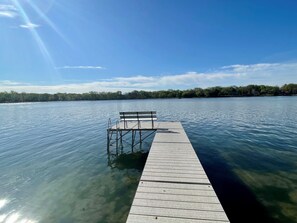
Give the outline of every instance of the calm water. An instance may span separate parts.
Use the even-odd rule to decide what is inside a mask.
[[[138,182],[150,143],[143,144],[136,154],[129,154],[123,157],[109,157],[106,153],[106,126],[109,117],[115,119],[119,111],[138,110],[156,110],[160,120],[174,120],[181,121],[229,217],[232,222],[260,222],[297,222],[297,97],[264,97],[262,98],[243,98],[148,100],[34,103],[0,105],[0,222],[59,222],[63,223],[78,222],[125,222]]]

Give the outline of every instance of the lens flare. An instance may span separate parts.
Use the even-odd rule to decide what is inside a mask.
[[[70,44],[70,43],[67,39],[57,27],[45,14],[46,13],[43,13],[37,5],[30,0],[27,0],[28,3],[35,12],[47,23],[47,25],[51,27],[69,46]]]
[[[46,60],[48,64],[49,63],[54,69],[55,65],[54,62],[45,44],[36,30],[37,29],[31,28],[29,29],[31,33],[39,48],[39,49]],[[29,24],[33,24],[24,9],[21,5],[18,0],[12,0],[16,8],[17,8],[24,23],[28,25]]]

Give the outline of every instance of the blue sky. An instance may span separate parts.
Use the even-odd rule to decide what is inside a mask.
[[[126,91],[137,90],[182,89],[199,87],[259,84],[280,85],[297,81],[297,1],[251,0],[246,1],[202,0],[139,0],[74,0],[0,0],[0,91],[53,92]]]

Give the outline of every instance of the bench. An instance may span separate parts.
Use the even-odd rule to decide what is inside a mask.
[[[150,121],[152,124],[152,130],[154,127],[154,121],[156,121],[157,120],[156,111],[139,111],[137,112],[120,112],[120,121],[124,122],[124,128],[128,127],[127,126],[127,122],[131,122],[136,121],[138,125],[138,129],[141,128],[141,122],[144,121]]]

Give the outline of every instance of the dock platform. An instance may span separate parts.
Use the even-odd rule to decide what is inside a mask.
[[[167,223],[212,223],[229,222],[228,218],[202,166],[180,122],[158,122],[155,126],[157,131],[152,144],[142,175],[127,219],[127,223],[150,223],[154,222]]]

